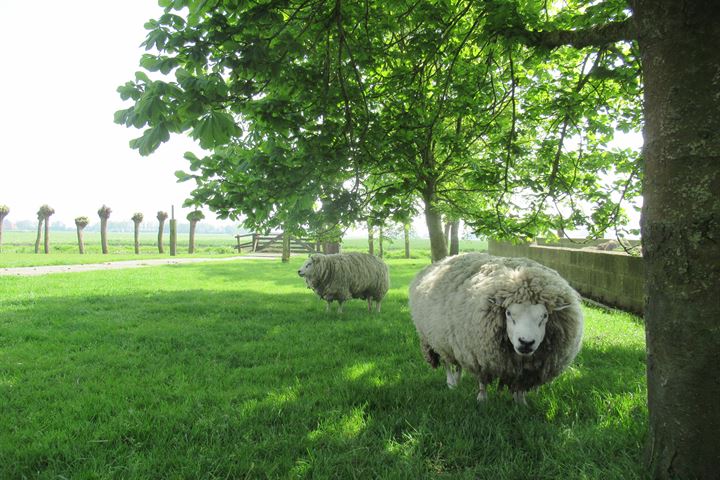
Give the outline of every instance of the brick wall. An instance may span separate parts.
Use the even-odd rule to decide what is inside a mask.
[[[515,245],[508,242],[501,242],[490,239],[488,243],[488,250],[490,254],[499,256],[524,257],[534,260],[555,270],[562,276],[583,296],[614,307],[642,315],[644,302],[644,274],[642,258],[631,256],[625,253],[542,245],[519,244]]]

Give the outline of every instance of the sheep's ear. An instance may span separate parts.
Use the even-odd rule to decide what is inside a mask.
[[[553,308],[553,311],[560,311],[565,309],[571,306],[571,304],[569,303],[567,304],[565,304],[557,306]]]

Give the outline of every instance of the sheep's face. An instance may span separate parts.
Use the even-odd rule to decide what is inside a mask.
[[[299,276],[307,279],[312,277],[313,265],[314,261],[313,257],[310,257],[301,267],[298,271]]]
[[[533,354],[544,339],[546,326],[548,319],[548,312],[545,306],[541,304],[520,303],[522,304],[512,304],[507,307],[505,311],[507,333],[515,351],[520,355],[525,356],[529,356]]]

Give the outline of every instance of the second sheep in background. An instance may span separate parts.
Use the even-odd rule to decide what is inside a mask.
[[[308,287],[315,291],[323,300],[327,301],[327,311],[332,301],[338,301],[338,313],[342,312],[343,303],[350,299],[367,299],[369,311],[372,311],[372,302],[375,301],[376,311],[381,312],[381,302],[389,288],[389,274],[387,266],[380,258],[365,253],[349,253],[345,254],[312,254],[298,271],[299,276],[304,278]]]

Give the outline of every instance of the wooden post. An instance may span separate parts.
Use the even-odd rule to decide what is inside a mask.
[[[238,254],[242,253],[241,252],[241,248],[240,246],[241,244],[240,240],[240,236],[239,234],[235,236],[235,237],[237,241],[237,246]]]
[[[174,206],[171,206],[171,218],[169,223],[170,229],[170,256],[176,256],[177,240],[177,222],[174,216]]]

